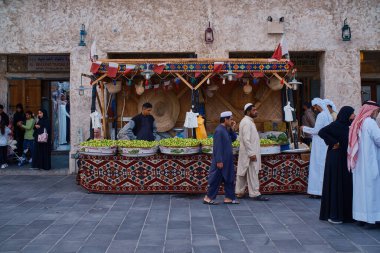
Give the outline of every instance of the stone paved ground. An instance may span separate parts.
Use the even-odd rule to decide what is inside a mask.
[[[113,195],[89,194],[75,183],[75,176],[0,176],[0,252],[126,252],[169,252],[173,253],[200,252],[210,253],[219,252],[261,252],[380,252],[380,230],[367,230],[354,224],[332,225],[318,220],[319,201],[310,199],[303,195],[279,195],[271,196],[271,201],[266,203],[243,200],[240,205],[232,205],[208,206],[201,203],[202,196],[172,195]]]

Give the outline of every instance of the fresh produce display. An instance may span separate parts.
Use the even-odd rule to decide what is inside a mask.
[[[208,139],[204,139],[200,140],[200,143],[204,146],[213,146],[213,138],[206,138]]]
[[[83,147],[113,147],[117,146],[117,141],[113,140],[109,140],[106,139],[102,140],[91,140],[80,143],[80,146]]]
[[[287,135],[284,133],[282,133],[277,137],[273,134],[268,135],[266,139],[272,140],[273,141],[277,143],[278,144],[282,145],[287,144],[289,143]]]
[[[163,139],[159,141],[159,145],[161,146],[168,147],[195,147],[200,145],[200,144],[199,140],[195,139],[185,138],[166,138],[168,139]]]
[[[240,144],[239,140],[235,140],[232,144],[233,149],[234,148],[238,148],[240,145]]]
[[[153,141],[135,140],[118,140],[117,142],[117,146],[124,148],[152,148],[158,146],[159,142],[157,141]]]
[[[270,139],[260,139],[260,145],[262,146],[266,146],[277,145],[279,144],[275,141]]]

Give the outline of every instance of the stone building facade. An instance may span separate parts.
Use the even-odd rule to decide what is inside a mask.
[[[9,76],[7,60],[10,55],[51,54],[68,54],[70,58],[69,80],[71,87],[71,137],[73,145],[78,143],[75,130],[89,124],[88,109],[90,105],[90,90],[85,90],[85,96],[80,97],[75,89],[80,86],[80,73],[88,73],[90,68],[89,53],[92,40],[96,40],[99,58],[107,58],[108,53],[125,52],[195,52],[199,58],[228,58],[230,52],[272,52],[280,40],[282,34],[269,34],[267,28],[269,15],[276,23],[280,17],[284,17],[284,29],[290,52],[321,52],[319,63],[321,90],[321,96],[335,101],[338,107],[347,104],[353,105],[357,108],[360,104],[361,85],[360,58],[360,51],[380,51],[380,25],[379,20],[380,2],[376,0],[338,0],[334,1],[274,0],[263,1],[255,0],[197,0],[193,1],[177,0],[156,1],[152,0],[136,0],[132,1],[116,0],[64,0],[60,1],[38,0],[1,0],[0,8],[0,103],[7,105]],[[352,32],[351,41],[342,41],[341,34],[343,22],[346,17]],[[204,32],[210,21],[216,38],[212,44],[206,44],[204,40]],[[78,46],[80,24],[85,24],[87,35],[85,39],[87,46]],[[62,76],[59,72],[41,76]],[[87,127],[83,127],[84,135],[88,137]],[[74,163],[69,168],[73,171]]]

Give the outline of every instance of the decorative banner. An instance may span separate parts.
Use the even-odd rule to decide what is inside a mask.
[[[107,76],[111,78],[115,78],[118,71],[118,69],[119,65],[116,63],[114,63],[110,62],[108,67]]]
[[[97,61],[96,62],[92,62],[92,63],[91,67],[90,72],[95,73],[93,74],[97,73],[102,63],[103,62]]]
[[[129,73],[133,70],[135,69],[136,65],[127,64],[125,67],[125,71],[124,69],[123,73],[125,75]]]
[[[225,62],[214,62],[213,72],[216,73],[220,72],[222,70],[224,63]]]
[[[162,64],[158,64],[154,65],[153,70],[155,73],[160,74],[162,73],[166,66],[166,63],[160,63]]]

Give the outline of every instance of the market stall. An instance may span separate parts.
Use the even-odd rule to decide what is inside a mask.
[[[288,140],[294,138],[283,121],[283,108],[281,89],[287,92],[293,87],[286,81],[290,77],[293,64],[289,60],[257,59],[133,59],[116,60],[104,59],[93,63],[91,69],[92,75],[83,75],[91,77],[93,88],[93,106],[96,98],[101,122],[95,126],[101,129],[101,140],[116,136],[116,132],[127,123],[125,119],[132,116],[140,111],[142,103],[149,102],[153,104],[152,114],[157,122],[157,128],[163,138],[159,143],[154,142],[95,140],[82,143],[78,150],[78,182],[86,189],[91,192],[126,193],[148,193],[159,192],[182,193],[205,193],[207,186],[207,175],[211,163],[212,139],[200,140],[184,138],[172,138],[175,134],[171,130],[183,127],[187,112],[198,112],[204,116],[207,132],[211,133],[219,123],[219,112],[226,110],[232,111],[237,122],[243,117],[242,108],[245,103],[253,102],[258,109],[260,117],[255,122],[262,133],[278,129],[280,134],[262,136],[262,169],[259,175],[261,193],[305,192],[307,187],[308,167],[308,148],[289,149]],[[234,142],[234,152],[237,153],[239,144]],[[185,130],[187,134],[193,137],[195,132]],[[92,106],[91,113],[96,112],[96,107]]]

